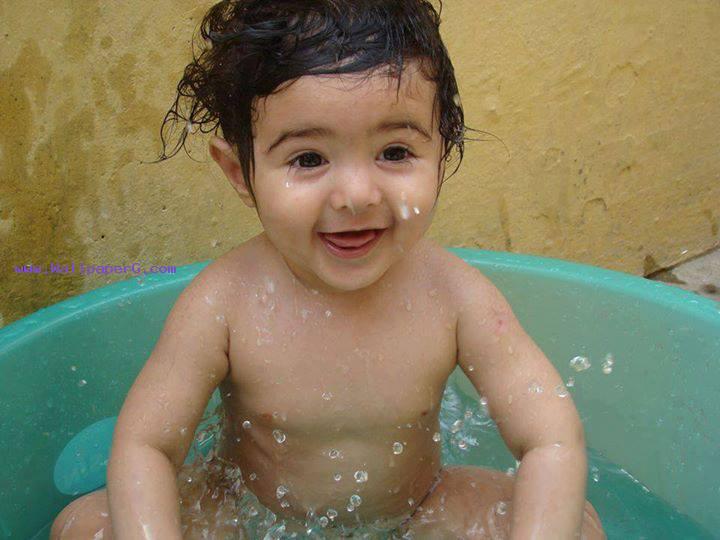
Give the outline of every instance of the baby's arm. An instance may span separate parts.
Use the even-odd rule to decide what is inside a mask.
[[[213,391],[228,373],[227,343],[228,337],[226,325],[215,319],[219,315],[214,273],[207,268],[182,292],[170,313],[155,348],[132,386],[121,410],[115,430],[108,470],[108,495],[114,539],[181,539],[178,489],[176,482],[177,470],[183,463],[206,405]]]
[[[511,539],[562,539],[579,538],[585,500],[587,462],[583,428],[572,399],[567,393],[555,391],[564,383],[547,358],[520,325],[502,294],[478,270],[468,267],[463,273],[463,294],[458,300],[461,304],[458,319],[457,335],[459,364],[480,394],[487,399],[489,411],[509,449],[521,463],[517,473],[513,495]]]

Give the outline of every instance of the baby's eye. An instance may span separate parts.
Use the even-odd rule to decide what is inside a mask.
[[[299,168],[315,168],[322,164],[322,158],[319,154],[312,152],[307,152],[298,156],[289,162],[289,166],[293,166],[297,163]]]
[[[387,161],[395,161],[399,162],[406,161],[409,156],[412,155],[408,149],[404,147],[400,146],[393,146],[386,149],[383,153],[385,157],[392,156],[399,157],[399,159],[393,159],[391,158]]]
[[[291,167],[295,166],[302,169],[311,169],[319,167],[323,164],[323,158],[318,154],[314,152],[306,152],[299,155],[288,163]],[[400,146],[393,146],[383,150],[383,155],[387,161],[396,162],[402,162],[407,161],[408,157],[412,156],[408,148]]]

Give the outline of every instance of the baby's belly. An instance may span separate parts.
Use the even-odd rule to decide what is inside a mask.
[[[242,470],[244,482],[263,504],[281,517],[303,518],[311,508],[318,515],[326,515],[329,510],[337,511],[336,523],[353,524],[359,519],[365,522],[383,518],[392,518],[411,513],[427,494],[440,469],[440,445],[432,436],[439,430],[437,418],[429,418],[423,422],[365,435],[354,434],[344,437],[334,434],[324,437],[316,435],[305,437],[296,433],[279,433],[259,426],[251,428],[251,433],[242,433],[239,442],[222,450],[223,457],[238,464]]]

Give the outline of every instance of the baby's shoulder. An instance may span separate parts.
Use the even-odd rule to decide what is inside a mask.
[[[263,248],[263,244],[257,236],[237,246],[225,253],[209,264],[193,279],[193,285],[213,290],[214,294],[220,297],[229,298],[245,290],[248,283],[252,281],[263,268],[267,269],[270,265],[269,256]]]
[[[450,303],[457,305],[465,304],[470,293],[476,300],[495,290],[494,285],[480,270],[432,240],[424,239],[421,255],[418,259],[432,283],[434,288],[444,292],[445,296]]]
[[[443,283],[449,288],[461,288],[471,282],[486,279],[478,269],[436,242],[428,239],[423,239],[422,245],[419,256],[417,259],[418,263],[433,279]]]

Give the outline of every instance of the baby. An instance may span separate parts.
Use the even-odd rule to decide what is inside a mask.
[[[559,374],[517,321],[508,303],[486,277],[424,236],[431,223],[449,155],[454,147],[462,154],[465,129],[452,66],[439,34],[439,15],[427,0],[234,0],[214,5],[201,25],[210,47],[187,68],[178,93],[193,98],[189,117],[180,116],[177,100],[169,116],[187,121],[181,142],[195,126],[217,121],[224,138],[212,137],[209,151],[244,203],[255,209],[265,231],[208,265],[179,296],[151,355],[125,399],[114,434],[107,488],[75,500],[55,520],[51,538],[180,539],[183,534],[181,506],[215,517],[231,488],[218,497],[218,477],[203,477],[203,496],[191,492],[192,476],[177,478],[210,395],[219,386],[226,418],[216,463],[241,471],[234,493],[249,492],[287,524],[285,532],[299,537],[307,514],[322,516],[325,536],[351,535],[360,522],[402,538],[467,538],[560,539],[605,537],[597,515],[585,500],[586,462],[583,428],[571,398],[564,393],[530,391],[533,384],[550,389],[563,384]],[[443,467],[440,457],[439,410],[446,381],[458,364],[484,399],[508,447],[521,463],[515,477],[478,467]],[[227,531],[218,527],[208,537],[222,539]]]

